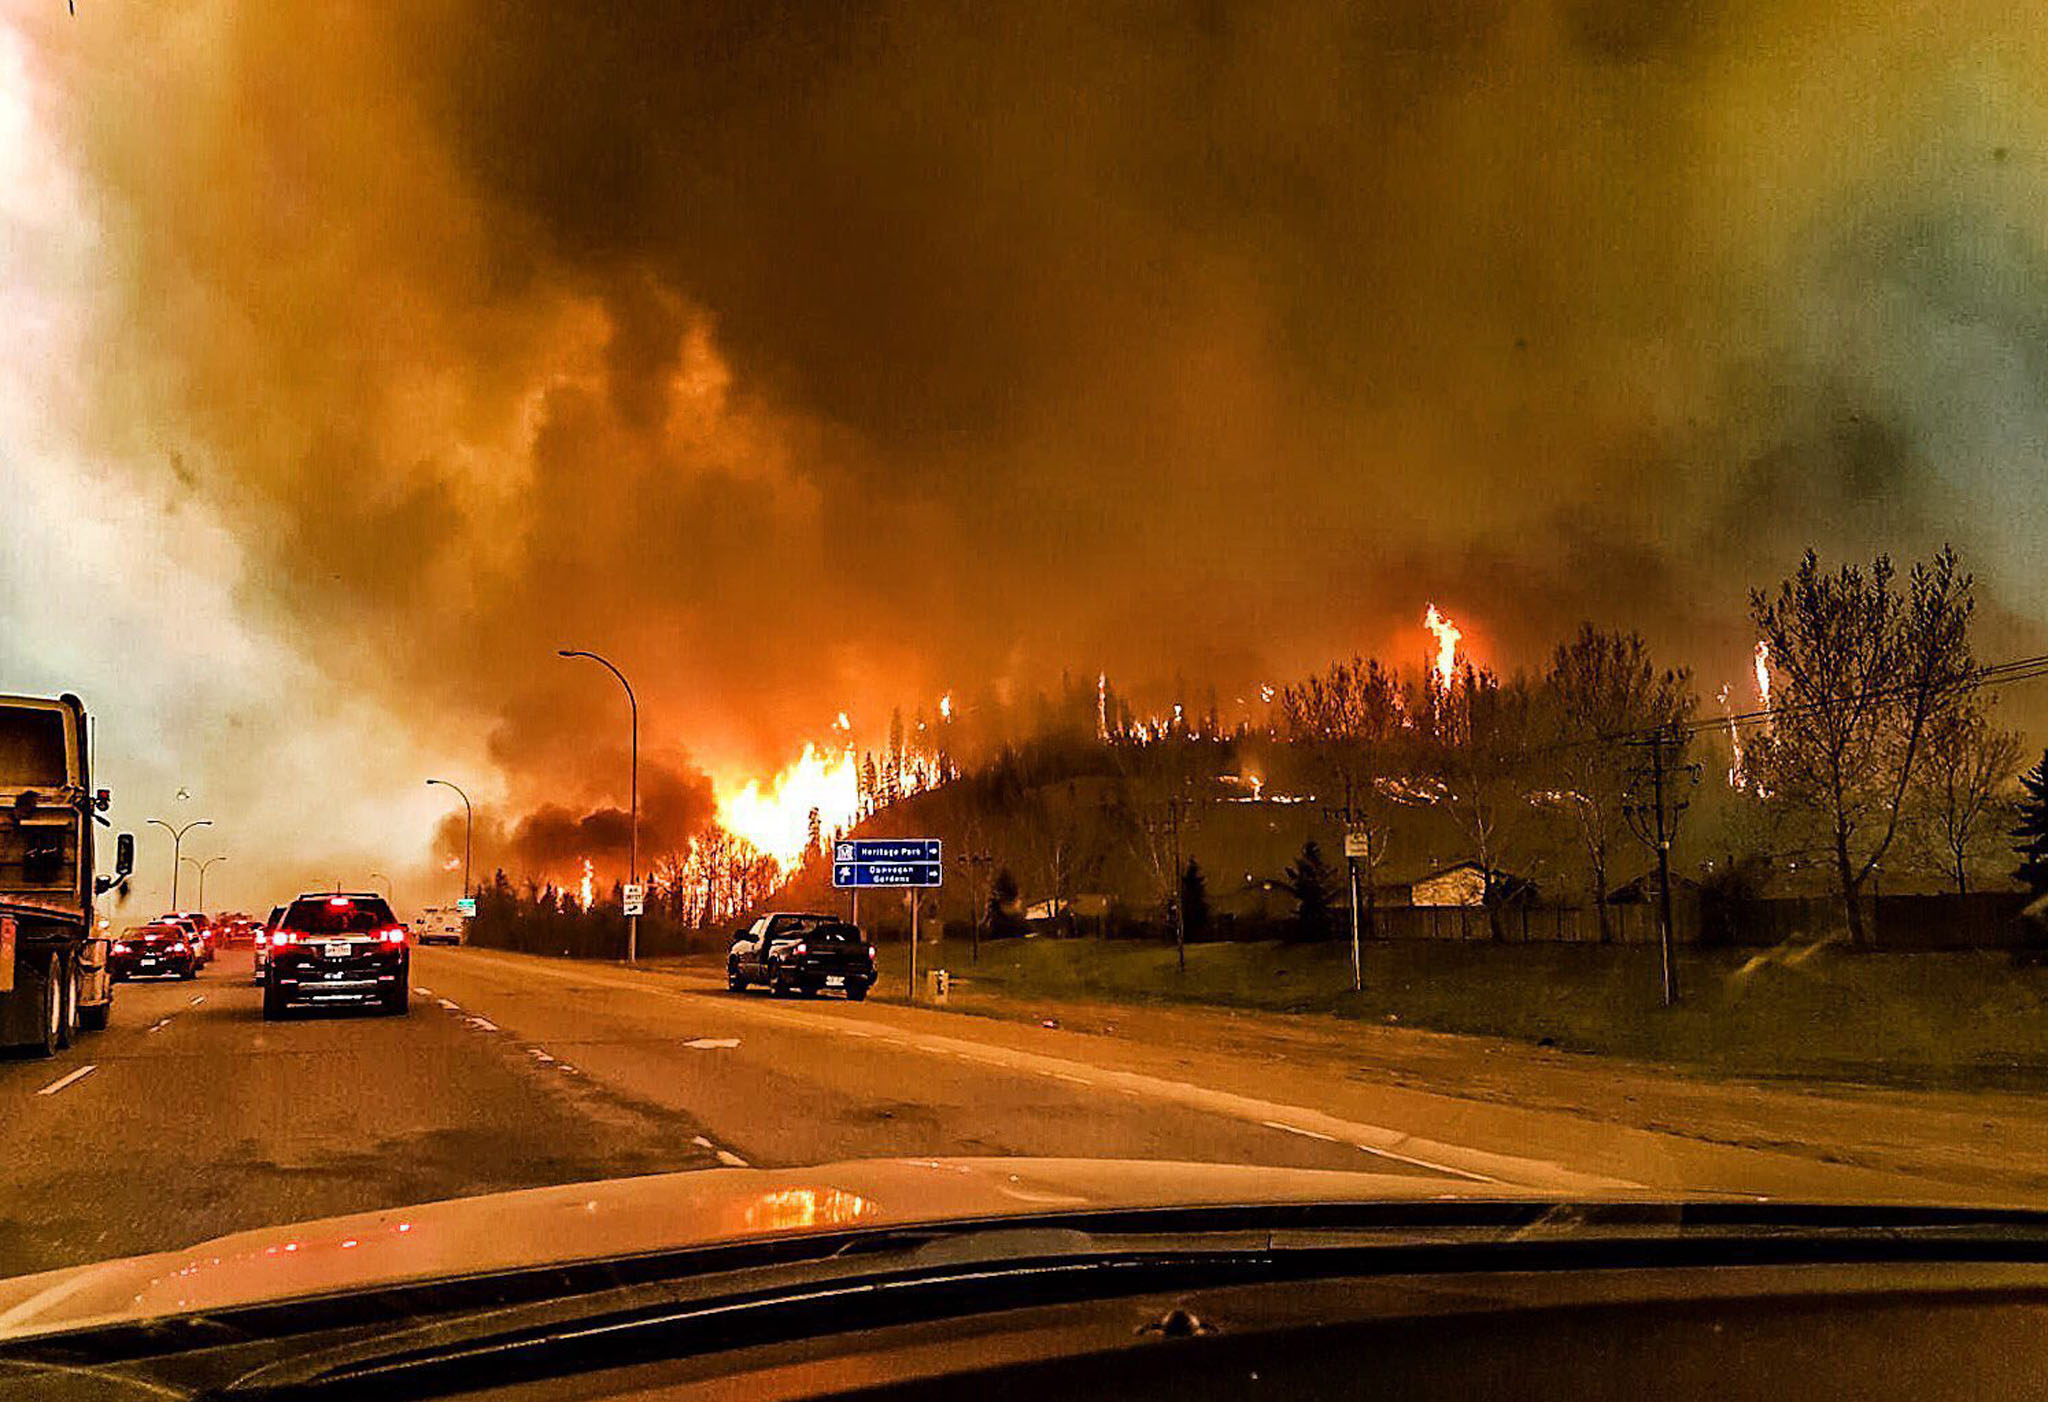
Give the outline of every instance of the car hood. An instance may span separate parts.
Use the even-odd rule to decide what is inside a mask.
[[[189,1247],[0,1281],[0,1339],[199,1313],[296,1298],[788,1235],[1087,1210],[1273,1203],[1545,1198],[1555,1194],[1389,1174],[1147,1161],[931,1158],[858,1161],[791,1170],[711,1169],[508,1192],[283,1225],[228,1235]]]

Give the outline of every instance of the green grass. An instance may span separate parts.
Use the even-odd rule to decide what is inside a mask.
[[[1680,1063],[1749,1075],[1829,1076],[1901,1084],[2048,1086],[2048,970],[2018,967],[2001,953],[1863,954],[1838,950],[1681,952],[1681,1004],[1661,1007],[1656,950],[1636,947],[1398,943],[1366,946],[1363,993],[1351,992],[1347,945],[1214,944],[1189,946],[1185,974],[1178,971],[1172,947],[1118,941],[1033,939],[983,943],[978,964],[963,940],[920,953],[920,967],[946,966],[963,980],[963,1006],[995,994],[1002,1010],[1028,1014],[1031,999],[1211,1005],[1294,1013],[1320,1013],[1385,1025],[1494,1036],[1578,1051]],[[906,948],[884,945],[885,990],[903,988]]]

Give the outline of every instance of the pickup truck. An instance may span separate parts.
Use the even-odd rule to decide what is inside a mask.
[[[116,872],[111,876],[95,876],[95,825],[104,823],[110,795],[91,786],[87,715],[80,699],[68,693],[56,699],[0,695],[0,1043],[50,1057],[69,1044],[78,1030],[104,1028],[112,1010],[113,984],[108,965],[110,944],[98,921],[96,898],[125,885],[134,857],[133,835],[122,833],[116,843]]]
[[[856,926],[836,916],[811,913],[780,912],[763,915],[750,926],[735,932],[728,956],[728,983],[731,990],[741,993],[754,984],[765,985],[775,994],[839,991],[855,1002],[864,999],[877,978],[875,949]]]

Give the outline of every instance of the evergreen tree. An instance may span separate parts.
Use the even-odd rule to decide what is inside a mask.
[[[2044,752],[2042,761],[2021,777],[2022,797],[2019,804],[2019,823],[2012,834],[2017,840],[2014,850],[2022,860],[2013,876],[2035,898],[2048,893],[2048,752]]]
[[[1286,885],[1296,899],[1295,938],[1304,941],[1318,941],[1330,938],[1336,928],[1333,917],[1335,880],[1333,873],[1313,838],[1305,842],[1295,863],[1285,870]]]
[[[1179,896],[1186,937],[1191,940],[1206,937],[1211,924],[1211,914],[1206,891],[1206,877],[1195,860],[1190,859],[1182,872],[1179,887]]]

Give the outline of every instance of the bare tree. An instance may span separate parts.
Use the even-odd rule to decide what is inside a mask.
[[[1468,664],[1443,683],[1428,672],[1418,689],[1411,689],[1410,709],[1420,733],[1426,737],[1428,763],[1443,790],[1450,814],[1463,833],[1486,880],[1491,922],[1496,939],[1502,934],[1492,898],[1503,864],[1531,808],[1528,793],[1535,736],[1536,709],[1533,689],[1520,675],[1505,682],[1489,671]]]
[[[1688,721],[1696,703],[1686,669],[1658,671],[1640,634],[1602,631],[1586,622],[1572,639],[1557,646],[1547,675],[1545,701],[1558,743],[1550,753],[1561,789],[1560,805],[1569,812],[1586,858],[1602,943],[1613,939],[1608,904],[1611,856],[1624,831],[1624,799],[1638,755],[1629,738]]]
[[[1927,736],[1966,703],[1973,671],[1967,634],[1973,608],[1972,577],[1960,571],[1954,551],[1945,547],[1928,562],[1914,566],[1901,589],[1889,558],[1880,555],[1866,571],[1850,564],[1826,573],[1811,549],[1774,596],[1752,590],[1751,615],[1770,651],[1775,683],[1773,720],[1752,746],[1752,763],[1778,798],[1813,815],[1823,830],[1852,942],[1868,939],[1859,897],[1900,831],[1913,784],[1925,771]]]
[[[1062,934],[1073,933],[1072,904],[1081,884],[1093,878],[1102,865],[1103,850],[1100,815],[1077,799],[1075,787],[1071,782],[1059,789],[1037,795],[1026,820],[1027,845],[1056,929]]]
[[[1283,688],[1278,701],[1283,736],[1304,752],[1314,770],[1318,791],[1350,833],[1362,835],[1366,852],[1357,859],[1364,879],[1363,922],[1368,936],[1374,931],[1378,868],[1384,859],[1391,832],[1391,803],[1383,783],[1400,772],[1399,751],[1403,736],[1403,711],[1398,680],[1377,660],[1354,659],[1332,665],[1327,672]]]
[[[1946,876],[1953,879],[1958,894],[1968,893],[1970,858],[1990,841],[1995,845],[2004,839],[2003,825],[1998,822],[1999,800],[2019,769],[2023,742],[2018,732],[1994,728],[1985,707],[1973,701],[1940,715],[1929,727],[1926,742],[1926,774],[1919,787],[1926,830]]]
[[[1185,973],[1186,926],[1179,896],[1180,875],[1185,866],[1187,838],[1201,816],[1195,743],[1176,735],[1148,744],[1121,743],[1115,746],[1118,765],[1118,805],[1140,864],[1152,876],[1159,907],[1169,916],[1175,936],[1178,972]]]

